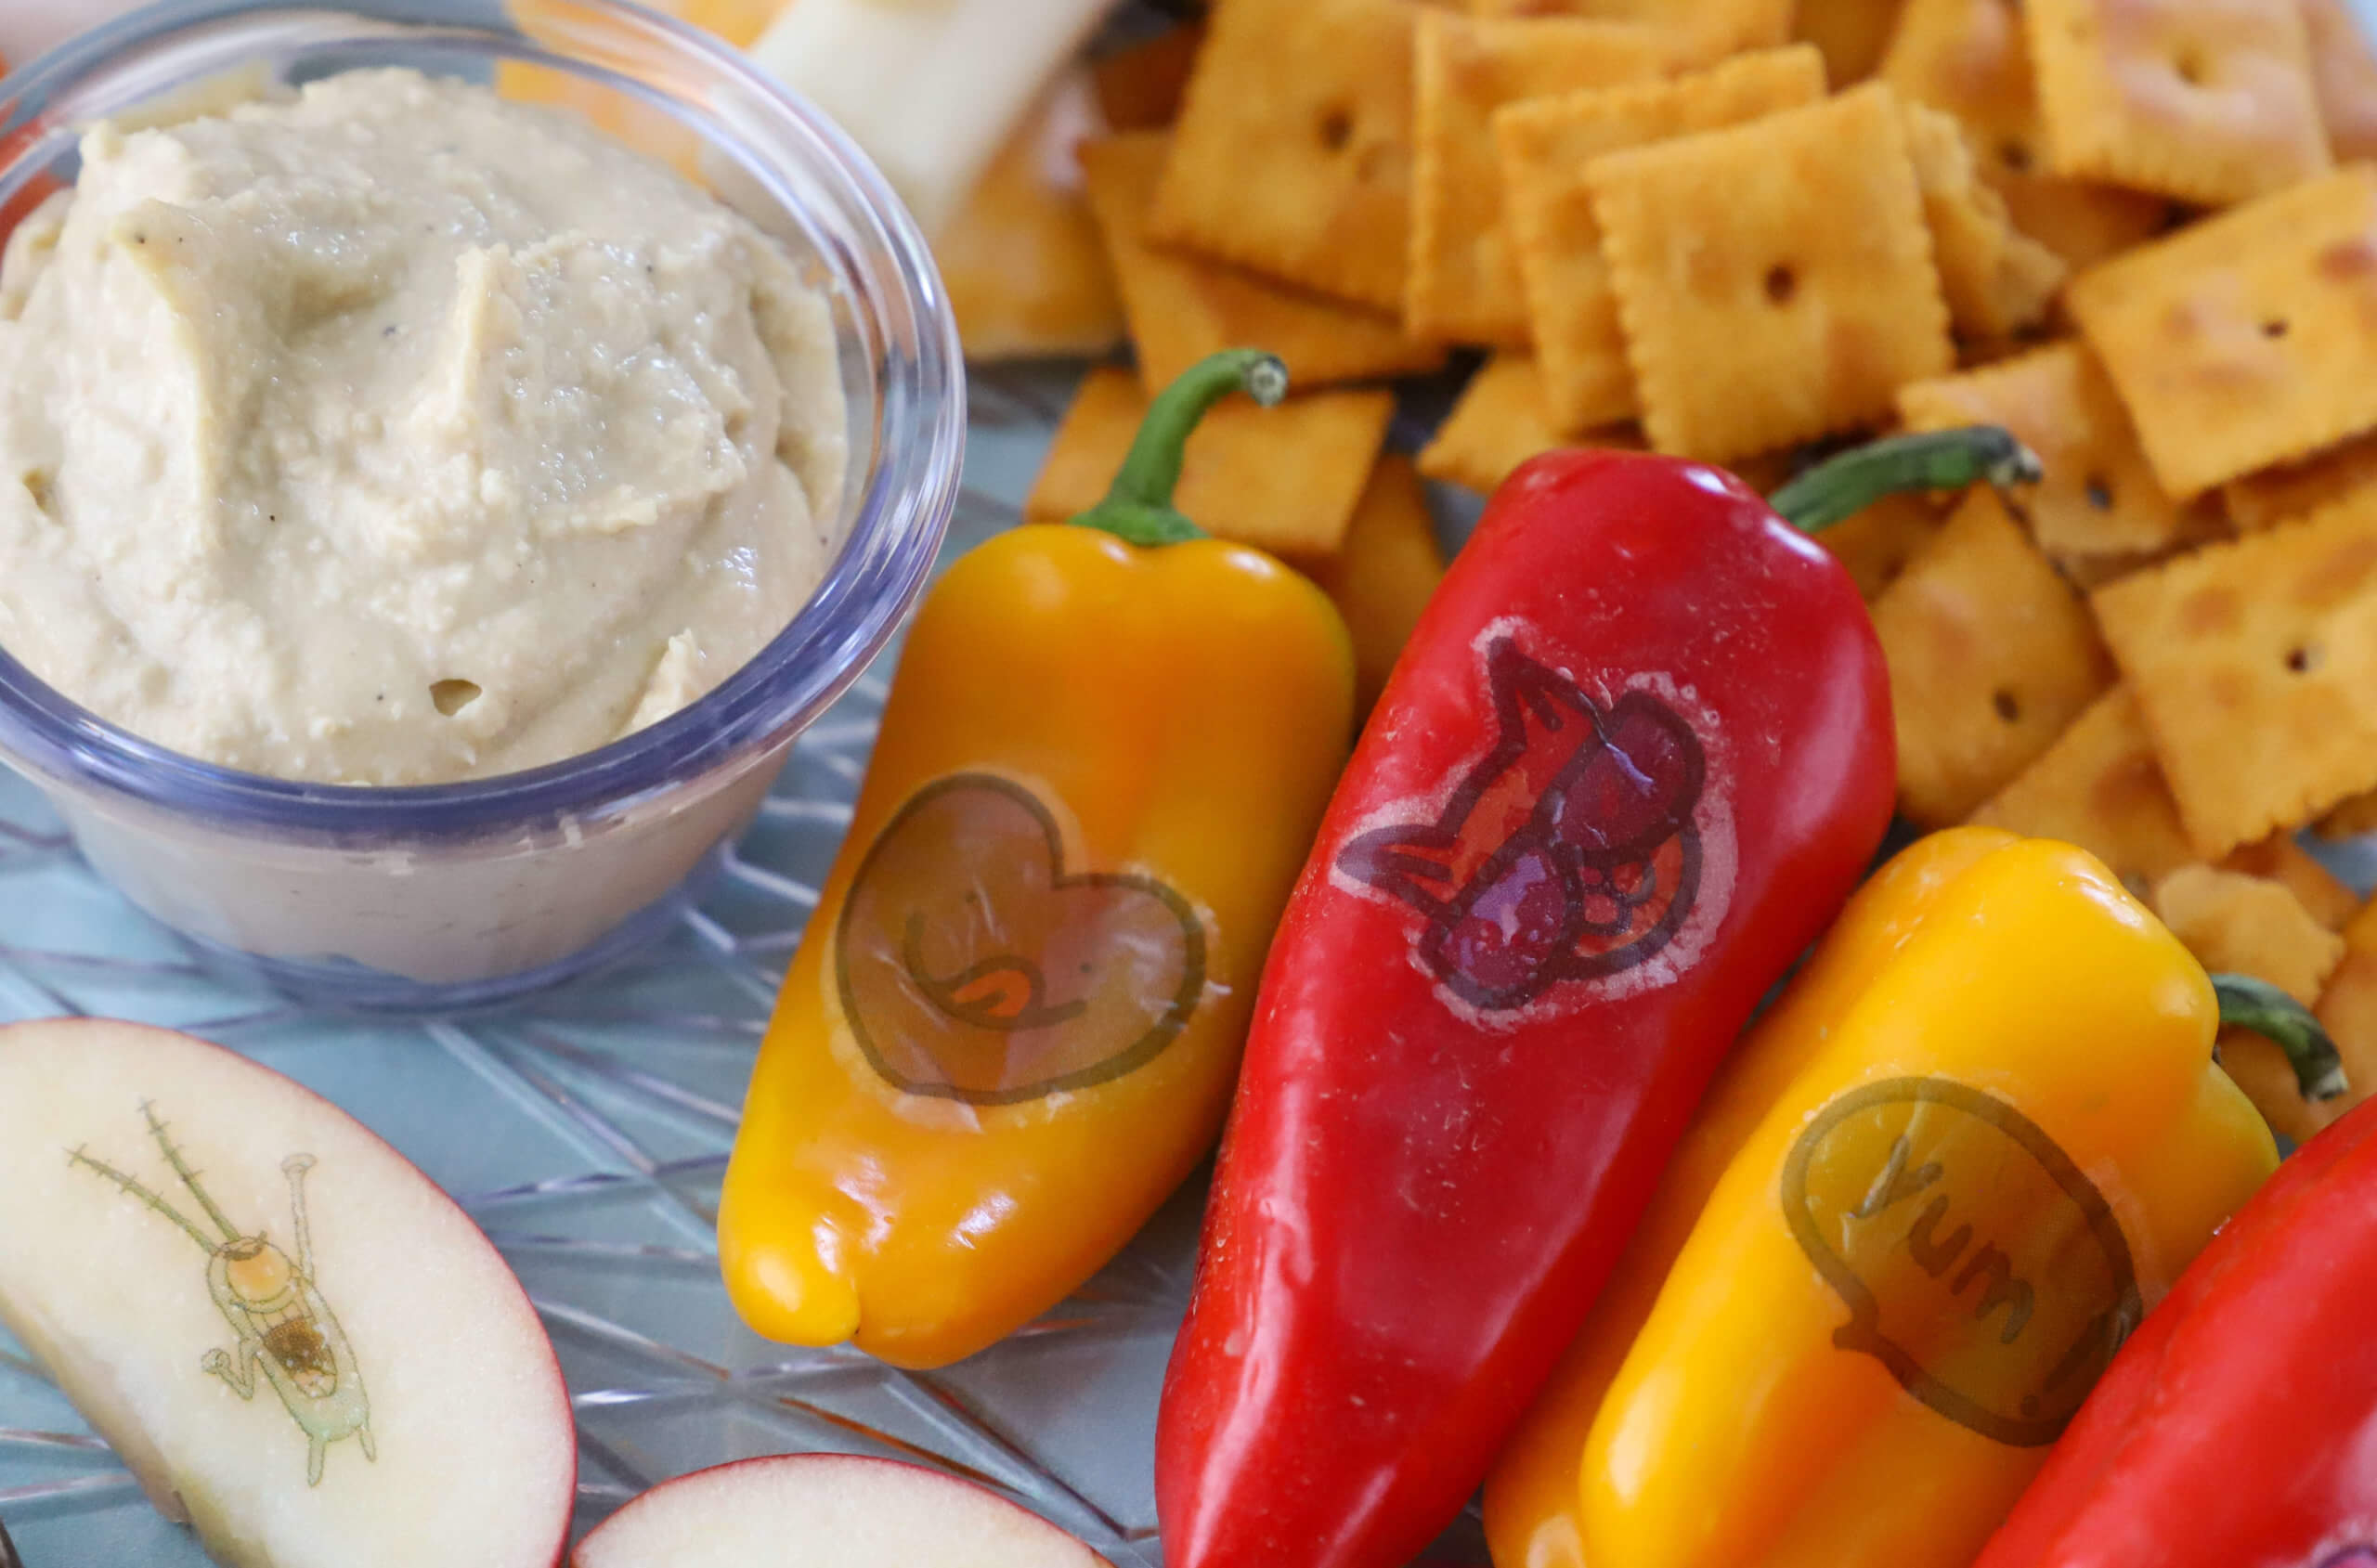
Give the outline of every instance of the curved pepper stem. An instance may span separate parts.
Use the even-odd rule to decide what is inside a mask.
[[[1186,440],[1208,409],[1224,397],[1241,389],[1264,407],[1277,405],[1288,390],[1286,364],[1274,355],[1252,348],[1216,352],[1192,366],[1155,397],[1104,500],[1071,520],[1074,525],[1103,529],[1137,546],[1162,546],[1204,537],[1204,531],[1173,507],[1173,496],[1182,470]]]
[[[2242,975],[2216,974],[2211,977],[2222,1025],[2245,1027],[2276,1043],[2285,1054],[2297,1077],[2299,1090],[2306,1100],[2328,1100],[2345,1093],[2348,1085],[2337,1047],[2322,1024],[2307,1008],[2271,983]]]
[[[1844,451],[1800,474],[1774,492],[1768,503],[1776,513],[1803,532],[1815,533],[1843,520],[1889,495],[1911,491],[1958,490],[1981,482],[1997,487],[2038,482],[2044,471],[2038,458],[2002,426],[1972,426],[1882,439]]]

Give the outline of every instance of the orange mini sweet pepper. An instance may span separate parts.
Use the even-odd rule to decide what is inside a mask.
[[[2276,1164],[2270,1134],[2212,1058],[2221,1018],[2263,1028],[2288,1044],[2307,1082],[2333,1093],[2334,1056],[2314,1025],[2252,982],[2212,979],[2099,864],[2076,849],[1973,827],[1932,836],[1902,853],[1859,894],[1801,975],[1721,1072],[1607,1292],[1487,1484],[1487,1533],[1499,1568],[1740,1568],[1780,1564],[1962,1568],[2003,1516],[2130,1327]]]
[[[1169,506],[1186,434],[1209,405],[1242,384],[1266,402],[1284,391],[1284,369],[1270,356],[1238,350],[1202,362],[1157,399],[1107,501],[1071,524],[1011,529],[959,558],[929,596],[910,633],[851,829],[788,973],[763,1043],[721,1200],[720,1259],[736,1309],[760,1334],[798,1344],[855,1343],[902,1367],[938,1366],[980,1350],[1056,1303],[1111,1257],[1209,1149],[1225,1115],[1259,974],[1274,927],[1351,743],[1354,670],[1343,620],[1318,588],[1265,553],[1204,537]]]

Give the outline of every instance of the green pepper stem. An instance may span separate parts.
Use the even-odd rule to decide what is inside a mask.
[[[1801,531],[1812,534],[1837,524],[1891,494],[1912,491],[1955,490],[1981,482],[1995,487],[2037,482],[2044,473],[2039,459],[2007,430],[1994,426],[1973,426],[1884,438],[1842,452],[1792,479],[1771,496],[1771,508]]]
[[[2322,1024],[2310,1011],[2282,991],[2268,982],[2242,975],[2217,974],[2211,977],[2222,1026],[2241,1026],[2262,1035],[2282,1049],[2297,1077],[2299,1090],[2306,1100],[2327,1100],[2344,1094],[2348,1086],[2337,1047]]]
[[[1181,473],[1188,437],[1213,404],[1241,389],[1266,408],[1279,403],[1287,392],[1288,369],[1279,356],[1255,349],[1233,349],[1214,353],[1190,367],[1154,398],[1104,500],[1072,519],[1074,525],[1103,529],[1137,546],[1156,547],[1204,537],[1204,531],[1175,508],[1172,499]]]

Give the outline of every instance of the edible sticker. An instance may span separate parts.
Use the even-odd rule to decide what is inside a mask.
[[[862,1053],[885,1081],[905,1093],[989,1106],[1015,1104],[1116,1079],[1149,1061],[1184,1029],[1206,989],[1207,937],[1200,915],[1176,888],[1143,874],[1068,871],[1060,829],[1052,810],[1025,785],[997,775],[962,772],[928,784],[889,823],[859,868],[838,926],[833,961],[844,1015]]]
[[[317,1162],[311,1154],[292,1154],[280,1165],[290,1186],[294,1256],[268,1239],[263,1227],[249,1231],[235,1224],[213,1199],[149,1102],[139,1107],[161,1154],[221,1239],[149,1186],[80,1147],[70,1152],[69,1162],[105,1179],[184,1231],[207,1254],[206,1289],[235,1334],[234,1348],[206,1351],[201,1365],[245,1401],[253,1398],[258,1371],[308,1439],[307,1484],[319,1485],[329,1444],[353,1436],[367,1460],[377,1459],[369,1401],[352,1347],[316,1283],[303,1181]]]
[[[1951,1080],[1913,1076],[1863,1084],[1824,1106],[1793,1146],[1783,1171],[1780,1202],[1796,1240],[1851,1313],[1833,1339],[1842,1350],[1876,1356],[1911,1394],[1945,1418],[2002,1444],[2038,1447],[2057,1439],[2142,1313],[2129,1246],[2102,1195],[2045,1132],[2005,1100]]]
[[[1730,821],[1713,794],[1704,741],[1669,695],[1643,685],[1599,695],[1525,652],[1507,630],[1486,639],[1482,650],[1496,730],[1489,750],[1455,779],[1442,800],[1396,809],[1351,836],[1335,855],[1334,873],[1356,891],[1391,901],[1420,914],[1413,959],[1460,1003],[1489,1016],[1527,1008],[1563,983],[1603,980],[1652,963],[1687,932],[1711,924],[1695,912],[1721,913],[1733,874]]]

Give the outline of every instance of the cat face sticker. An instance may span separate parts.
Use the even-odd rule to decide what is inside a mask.
[[[1147,875],[1066,871],[1060,831],[1048,807],[1025,786],[996,775],[961,773],[928,784],[886,825],[859,869],[838,926],[833,962],[843,1012],[864,1057],[886,1081],[905,1093],[986,1106],[1009,1105],[1113,1080],[1148,1062],[1185,1028],[1206,986],[1207,940],[1201,919],[1178,891]]]
[[[1708,758],[1695,728],[1658,693],[1640,686],[1599,701],[1568,677],[1525,654],[1513,634],[1488,637],[1481,646],[1495,732],[1486,754],[1454,778],[1437,804],[1396,812],[1345,841],[1333,864],[1339,878],[1418,913],[1413,958],[1458,1001],[1488,1015],[1527,1008],[1565,983],[1603,979],[1648,963],[1677,940],[1707,900],[1714,869],[1720,904],[1732,873],[1729,821],[1713,855],[1703,826],[1711,814]]]

